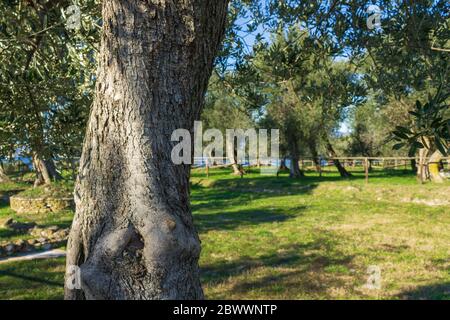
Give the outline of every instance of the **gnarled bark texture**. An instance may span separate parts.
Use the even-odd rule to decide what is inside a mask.
[[[81,290],[73,290],[66,285],[66,299],[203,299],[198,272],[198,260],[200,252],[200,242],[193,224],[189,200],[189,165],[173,165],[171,158],[171,151],[176,142],[171,142],[171,132],[179,128],[193,129],[194,120],[198,119],[211,70],[225,28],[227,0],[185,0],[181,1],[159,0],[140,1],[109,0],[103,2],[103,28],[95,102],[91,113],[75,192],[76,212],[68,244],[67,266],[79,266],[81,271]]]

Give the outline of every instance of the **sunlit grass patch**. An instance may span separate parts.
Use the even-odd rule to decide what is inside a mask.
[[[403,173],[384,175],[380,171],[366,185],[363,174],[358,173],[351,179],[342,180],[335,172],[326,172],[322,177],[310,172],[304,180],[291,180],[284,174],[279,177],[263,176],[252,170],[243,179],[231,175],[229,170],[211,170],[209,179],[201,169],[193,170],[191,182],[191,197],[195,223],[202,242],[202,252],[200,262],[202,284],[207,298],[248,299],[450,299],[450,206],[428,204],[404,199],[447,200],[450,185],[417,184],[414,175]],[[62,298],[64,259],[0,265],[0,271],[8,270],[15,275],[0,273],[0,298]],[[70,223],[72,212],[53,215],[21,217],[22,219],[47,224]],[[381,270],[380,289],[367,288],[368,270],[370,266],[376,266]],[[31,274],[30,287],[25,289],[21,275]],[[12,215],[6,206],[0,209],[0,217]],[[53,282],[62,283],[58,288]]]

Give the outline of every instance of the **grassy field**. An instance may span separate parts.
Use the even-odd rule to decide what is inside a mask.
[[[442,185],[418,185],[414,176],[398,171],[387,173],[375,172],[371,174],[370,184],[366,185],[362,173],[349,180],[341,180],[335,172],[325,173],[322,178],[313,173],[303,180],[292,180],[285,176],[275,177],[259,175],[255,172],[241,178],[230,175],[228,170],[212,171],[208,179],[202,171],[194,171],[192,175],[192,203],[195,220],[202,241],[201,270],[202,282],[207,298],[214,299],[450,299],[450,183]],[[64,259],[0,263],[0,299],[62,299]],[[11,216],[26,221],[36,221],[40,224],[70,224],[71,213],[62,213],[44,217],[36,216],[15,216],[3,202],[0,206],[0,219]],[[365,287],[369,277],[368,269],[372,265],[381,270],[381,289],[372,289]],[[9,234],[7,229],[0,229],[0,241],[19,236]],[[0,186],[1,193],[19,186]]]

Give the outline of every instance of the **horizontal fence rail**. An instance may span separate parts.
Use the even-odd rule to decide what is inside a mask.
[[[411,167],[411,161],[416,160],[416,168],[419,168],[420,158],[418,157],[322,157],[315,159],[311,157],[299,159],[299,165],[301,169],[314,168],[319,174],[321,176],[323,172],[323,168],[328,167],[335,166],[335,162],[339,161],[343,167],[363,167],[367,184],[369,182],[370,167],[380,167],[384,169],[406,168]],[[279,168],[283,162],[289,168],[291,160],[287,158],[283,160],[280,159],[261,162],[257,160],[251,161],[247,160],[242,162],[233,161],[225,157],[214,157],[212,158],[194,158],[194,168],[205,168],[207,176],[209,176],[209,169],[229,167],[235,164],[245,167],[252,167],[275,166]],[[441,158],[442,163],[447,165],[447,169],[450,170],[450,156]],[[430,158],[422,158],[424,168],[426,168]],[[256,162],[256,164],[250,164]]]
[[[420,166],[420,157],[361,157],[349,156],[347,157],[320,157],[316,159],[309,157],[304,157],[299,159],[299,167],[304,170],[307,169],[314,169],[320,176],[324,173],[324,168],[336,166],[335,162],[339,161],[343,168],[348,168],[363,167],[367,183],[368,182],[371,167],[386,169],[392,169],[403,168],[406,170],[411,167],[411,161],[416,160],[416,169]],[[209,169],[230,167],[236,164],[240,167],[273,167],[276,173],[283,163],[288,169],[291,165],[291,159],[287,158],[283,159],[264,159],[264,161],[256,159],[241,161],[235,161],[227,157],[193,157],[193,168],[205,168],[207,176],[209,173]],[[11,161],[3,160],[1,164],[4,170],[7,174],[15,173],[22,174],[34,169],[32,167],[31,159],[23,158],[29,161],[24,161],[20,158]],[[55,163],[59,171],[64,170],[71,173],[72,178],[75,178],[78,170],[79,158],[71,159],[54,159]],[[448,171],[450,169],[450,157],[444,157],[440,159]],[[421,160],[423,165],[427,171],[430,158],[425,158]],[[446,177],[450,176],[446,173]]]

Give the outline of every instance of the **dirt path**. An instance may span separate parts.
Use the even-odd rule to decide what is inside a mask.
[[[20,255],[12,257],[2,258],[0,260],[0,264],[21,261],[30,260],[41,259],[45,259],[62,257],[66,256],[66,252],[64,250],[58,249],[54,249],[48,251],[36,253],[32,253]]]

